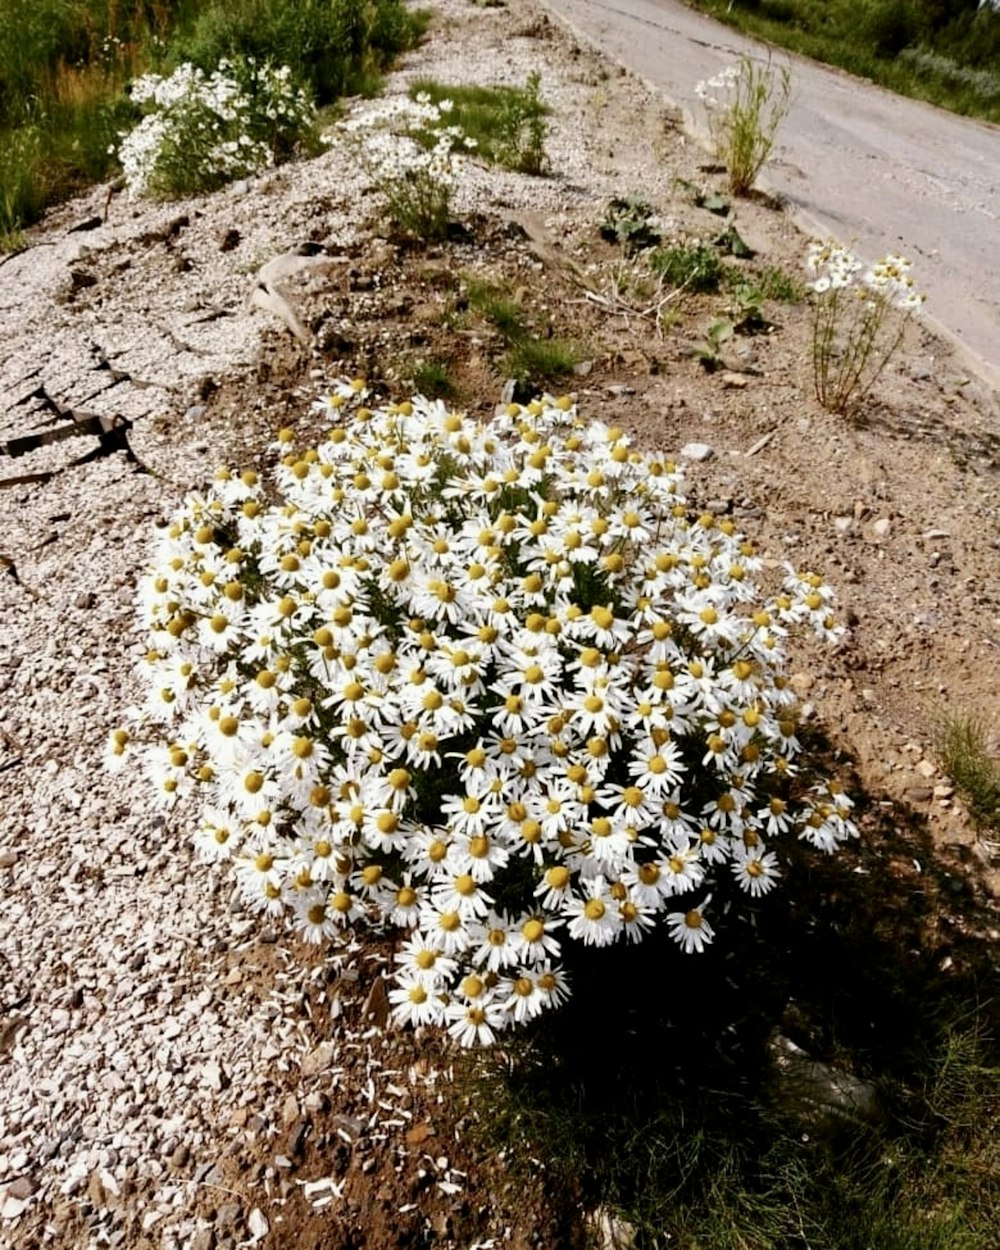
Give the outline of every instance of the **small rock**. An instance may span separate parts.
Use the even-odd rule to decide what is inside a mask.
[[[875,540],[879,542],[885,541],[890,532],[892,523],[890,518],[882,517],[875,521],[872,526],[872,533]]]
[[[270,1227],[268,1221],[261,1210],[256,1207],[252,1209],[247,1222],[249,1231],[253,1240],[256,1241],[262,1240],[268,1233]]]
[[[586,360],[578,362],[574,365],[572,371],[574,375],[584,377],[588,376],[591,372],[593,368],[593,361]]]
[[[297,1101],[293,1094],[288,1094],[283,1101],[281,1114],[283,1123],[290,1124],[299,1118],[299,1109]]]
[[[303,1119],[296,1122],[289,1131],[287,1147],[289,1154],[294,1158],[301,1156],[304,1150],[306,1137],[311,1126],[309,1120]]]
[[[382,977],[376,977],[362,1009],[362,1014],[365,1019],[373,1019],[376,1025],[381,1028],[385,1028],[388,1022],[390,1011],[390,1006],[384,981]]]
[[[854,519],[850,516],[839,516],[834,518],[834,526],[838,533],[845,534],[853,530],[854,526]]]
[[[804,672],[795,672],[789,679],[789,683],[796,694],[801,697],[807,694],[812,690],[814,683],[814,679],[811,674]]]
[[[225,253],[232,251],[238,246],[241,240],[241,235],[239,230],[234,227],[231,227],[224,232],[220,241],[220,252]]]
[[[424,1122],[415,1125],[408,1129],[405,1135],[405,1139],[408,1145],[419,1145],[426,1141],[429,1137],[433,1136],[435,1131],[431,1125]]]
[[[199,1231],[191,1245],[191,1250],[215,1250],[216,1244],[215,1229],[210,1228]]]
[[[7,1221],[13,1221],[19,1219],[27,1208],[28,1202],[8,1195],[0,1209],[0,1219]]]
[[[594,1238],[593,1243],[598,1250],[631,1250],[636,1238],[636,1230],[634,1226],[614,1214],[607,1207],[601,1206],[592,1213],[588,1221]]]
[[[89,610],[95,607],[97,600],[97,596],[92,592],[81,592],[74,597],[74,607],[81,610]]]
[[[744,375],[730,371],[726,371],[721,374],[721,381],[724,388],[741,390],[746,388],[748,384],[748,378]]]
[[[218,1224],[223,1227],[229,1227],[234,1226],[241,1221],[241,1209],[239,1204],[234,1203],[221,1205],[218,1209],[216,1219]]]
[[[908,803],[925,803],[930,801],[933,796],[933,792],[931,786],[915,785],[909,785],[904,791],[904,797]]]
[[[201,1067],[201,1075],[204,1083],[215,1092],[220,1092],[229,1085],[229,1080],[219,1063],[215,1060],[209,1060]]]
[[[304,1057],[301,1063],[301,1072],[303,1076],[315,1076],[325,1071],[332,1065],[335,1055],[335,1045],[331,1042],[325,1042]]]
[[[926,759],[921,759],[916,765],[916,772],[922,777],[928,779],[932,778],[937,773],[937,769],[933,762]]]
[[[699,462],[709,460],[714,454],[714,449],[709,445],[705,443],[695,442],[684,444],[680,451],[680,456],[685,459]]]
[[[18,856],[16,852],[12,850],[0,851],[0,869],[11,868],[17,863]]]
[[[182,1142],[173,1152],[170,1157],[170,1164],[173,1168],[180,1169],[184,1168],[190,1160],[190,1148]]]
[[[954,794],[954,787],[946,783],[938,783],[933,788],[933,797],[940,800],[951,798]]]
[[[31,1197],[38,1190],[38,1183],[32,1177],[22,1176],[10,1183],[7,1188],[7,1197],[23,1201]]]

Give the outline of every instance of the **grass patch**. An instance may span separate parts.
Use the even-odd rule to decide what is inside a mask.
[[[507,376],[515,378],[519,386],[518,394],[531,398],[544,384],[556,382],[570,374],[585,355],[580,345],[571,341],[553,336],[549,324],[537,328],[529,323],[520,304],[498,286],[474,278],[468,284],[465,301],[468,308],[490,323],[500,336],[507,349],[500,366]]]
[[[416,392],[428,398],[450,399],[456,396],[457,389],[451,376],[449,362],[442,360],[427,360],[414,367],[413,376],[413,384]]]
[[[533,384],[558,381],[572,373],[574,368],[582,360],[582,353],[578,345],[569,340],[557,338],[527,338],[512,345],[504,360],[506,372],[520,382],[529,384],[529,389]]]
[[[0,0],[0,242],[16,240],[24,227],[38,220],[47,207],[114,173],[116,167],[109,148],[137,117],[124,91],[131,78],[148,71],[168,72],[185,59],[211,71],[222,56],[242,53],[289,64],[297,81],[307,84],[321,105],[347,92],[369,90],[397,53],[415,43],[426,26],[426,16],[406,8],[402,0],[307,0],[291,5],[282,0],[169,0],[148,4],[124,4],[109,0]]]
[[[977,9],[974,4],[920,4],[912,0],[711,0],[690,0],[693,6],[744,32],[871,80],[899,93],[924,100],[959,113],[1000,123],[1000,11],[988,4]]]
[[[524,322],[520,305],[497,286],[477,280],[472,280],[469,284],[466,298],[468,307],[490,322],[507,342],[515,342],[527,337],[529,332]]]
[[[987,753],[985,726],[972,716],[959,715],[946,718],[937,735],[936,747],[942,766],[968,807],[970,815],[978,828],[1000,830],[1000,763]]]
[[[477,154],[492,164],[534,175],[543,174],[547,166],[544,144],[547,127],[545,119],[550,110],[540,98],[540,75],[533,73],[525,87],[487,87],[443,84],[429,79],[416,81],[410,88],[411,98],[424,93],[437,105],[449,99],[452,105],[451,122],[460,127],[464,134],[475,141]]]

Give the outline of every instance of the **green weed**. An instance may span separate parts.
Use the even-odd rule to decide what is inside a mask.
[[[427,360],[414,367],[413,376],[414,390],[428,398],[453,398],[457,393],[457,389],[451,376],[449,362],[441,360]]]
[[[478,280],[471,280],[468,285],[466,300],[469,307],[490,322],[507,342],[515,342],[527,336],[528,331],[523,319],[521,307],[500,288],[492,284]]]
[[[486,87],[443,84],[433,80],[419,80],[411,86],[411,97],[426,93],[435,105],[449,99],[452,105],[450,121],[461,128],[463,134],[475,142],[475,153],[486,161],[517,171],[535,175],[544,174],[547,164],[544,143],[547,129],[546,116],[549,110],[540,97],[540,75],[532,73],[525,87]]]
[[[723,267],[716,249],[708,246],[695,245],[684,247],[663,247],[655,249],[649,253],[649,266],[654,273],[663,277],[669,285],[696,293],[712,292],[718,290],[723,276]]]
[[[971,817],[978,827],[989,829],[1000,829],[1000,763],[988,754],[986,748],[986,731],[982,721],[964,714],[946,717],[938,731],[936,747],[942,766],[968,807]]]
[[[557,338],[525,338],[513,344],[505,357],[504,366],[507,373],[519,381],[533,384],[555,382],[569,375],[582,358],[582,353],[578,345],[568,340]]]

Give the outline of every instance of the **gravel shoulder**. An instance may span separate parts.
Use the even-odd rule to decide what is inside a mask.
[[[0,463],[0,1245],[149,1248],[572,1245],[573,1195],[554,1212],[541,1175],[524,1182],[476,1150],[456,1089],[455,1055],[384,1027],[385,943],[373,940],[336,958],[297,946],[239,910],[229,880],[196,863],[180,820],[156,812],[140,777],[101,769],[106,736],[141,693],[131,670],[144,645],[133,629],[133,596],[156,530],[219,463],[267,466],[275,430],[290,419],[307,430],[309,401],[329,377],[361,372],[398,397],[426,358],[447,357],[465,406],[489,415],[506,382],[489,328],[452,317],[465,273],[501,278],[552,331],[581,343],[581,365],[568,382],[584,412],[622,424],[644,443],[674,451],[691,442],[710,448],[688,471],[691,497],[731,514],[757,539],[767,559],[818,567],[839,590],[849,635],[831,662],[803,650],[792,683],[874,806],[892,807],[985,901],[996,895],[999,848],[976,834],[932,755],[933,724],[945,709],[995,717],[1000,701],[1000,420],[997,395],[929,331],[916,325],[859,423],[823,413],[810,394],[807,311],[800,304],[767,305],[771,333],[735,339],[724,369],[707,374],[691,353],[718,312],[719,296],[697,297],[660,322],[622,295],[621,256],[596,233],[610,197],[642,192],[674,237],[710,239],[720,227],[679,184],[724,185],[673,110],[526,0],[495,9],[439,0],[430,37],[389,80],[390,92],[427,73],[443,81],[523,84],[536,68],[551,112],[551,177],[536,179],[465,164],[455,210],[466,231],[456,242],[419,252],[388,239],[362,180],[338,149],[203,199],[139,206],[101,187],[52,214],[25,251],[0,262],[0,444],[66,423],[47,404],[130,420],[129,447],[73,465],[74,457],[99,450],[96,439],[64,439]],[[785,214],[760,198],[737,207],[738,229],[766,262],[800,273],[806,244]],[[281,317],[283,300],[308,329],[303,343]],[[281,276],[264,290],[260,269],[282,257]]]

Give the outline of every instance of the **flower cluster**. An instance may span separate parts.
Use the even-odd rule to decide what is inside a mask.
[[[733,92],[739,80],[741,71],[739,65],[731,65],[726,67],[718,74],[709,79],[700,81],[696,85],[694,89],[695,96],[704,103],[709,112],[723,107],[720,96],[727,97]]]
[[[446,124],[453,105],[447,99],[435,104],[426,93],[415,97],[390,97],[367,104],[336,129],[353,141],[359,161],[380,192],[388,215],[401,230],[424,240],[443,237],[447,229],[451,200],[457,182],[456,149],[474,149],[476,141],[464,135],[460,127]]]
[[[148,696],[132,727],[114,733],[107,758],[119,767],[138,749],[161,801],[193,796],[198,806],[194,843],[204,860],[230,862],[246,904],[274,918],[289,913],[303,938],[322,943],[363,917],[407,930],[390,996],[397,1020],[443,1026],[463,1044],[485,1043],[567,997],[564,946],[638,942],[660,923],[686,953],[712,942],[711,890],[759,897],[779,881],[779,845],[796,838],[830,853],[855,832],[844,793],[798,776],[795,698],[783,671],[786,636],[797,625],[836,641],[830,590],[817,575],[791,571],[769,597],[758,586],[762,562],[731,520],[688,510],[675,464],[637,451],[620,429],[582,421],[569,399],[510,406],[486,426],[422,398],[369,410],[362,384],[341,383],[320,404],[334,423],[318,448],[297,449],[291,431],[280,433],[275,505],[254,472],[220,472],[209,495],[191,498],[173,521],[140,591],[140,620],[152,643],[142,667]]]
[[[214,189],[236,178],[261,171],[289,152],[313,126],[314,110],[307,93],[293,82],[289,67],[257,63],[252,59],[222,62],[211,76],[186,62],[166,78],[152,73],[136,80],[131,86],[132,101],[148,110],[135,129],[123,134],[118,153],[130,195],[170,196]]]
[[[832,411],[843,412],[853,405],[872,387],[901,342],[909,316],[922,305],[926,297],[916,290],[907,258],[889,254],[867,269],[849,250],[833,242],[811,244],[806,263],[813,280],[809,285],[815,294],[813,332],[814,381],[817,397],[822,405]]]

